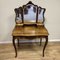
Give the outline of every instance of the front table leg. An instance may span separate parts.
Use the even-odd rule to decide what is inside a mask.
[[[44,51],[47,45],[48,41],[48,37],[47,35],[46,40],[43,50],[43,58],[44,56]]]
[[[17,57],[17,49],[15,43],[15,37],[13,37],[13,44],[15,51],[15,55],[16,53],[15,57]]]

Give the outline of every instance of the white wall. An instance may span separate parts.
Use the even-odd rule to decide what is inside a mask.
[[[16,8],[23,5],[24,4],[25,4],[30,0],[0,0],[0,42],[12,41],[12,36],[11,36],[13,28],[14,28],[15,24],[15,17],[14,8]],[[31,0],[31,1],[39,6],[41,6],[45,8],[46,8],[45,19],[46,17],[45,25],[48,30],[50,35],[49,36],[49,40],[51,40],[56,39],[54,40],[59,39],[60,39],[60,0]]]

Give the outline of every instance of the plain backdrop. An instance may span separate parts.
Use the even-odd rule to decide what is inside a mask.
[[[28,3],[29,0],[4,0],[0,0],[0,42],[5,42],[12,41],[12,31],[15,25],[15,14],[14,9],[23,5],[27,3]],[[52,40],[50,41],[54,40],[55,41],[60,40],[60,0],[30,0],[31,1],[35,4],[44,8],[46,8],[45,17],[45,25],[47,29],[49,32],[49,41]]]

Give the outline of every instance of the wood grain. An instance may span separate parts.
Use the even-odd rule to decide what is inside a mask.
[[[43,26],[36,26],[38,27],[34,26],[23,26],[25,27],[21,26],[16,26],[13,31],[12,34],[14,36],[48,36],[48,32],[47,29]]]
[[[48,44],[45,51],[45,57],[42,57],[42,51],[44,42],[41,47],[40,45],[39,47],[39,43],[32,43],[34,44],[30,43],[32,44],[26,43],[27,44],[23,43],[25,44],[20,44],[19,51],[18,52],[18,56],[19,57],[15,58],[15,54],[14,49],[12,44],[0,44],[0,60],[60,60],[60,42],[53,42],[55,43],[52,42],[48,43]]]

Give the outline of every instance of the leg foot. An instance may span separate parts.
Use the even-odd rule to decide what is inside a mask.
[[[47,35],[46,40],[43,50],[43,58],[44,56],[44,51],[47,45],[48,41],[48,37]]]
[[[15,38],[13,36],[13,44],[15,51],[15,57],[17,57],[17,49],[15,43]]]

